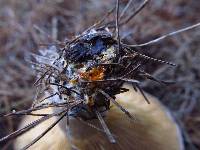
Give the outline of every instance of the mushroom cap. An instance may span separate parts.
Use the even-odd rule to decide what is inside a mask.
[[[66,130],[66,120],[63,120],[60,124],[60,126],[57,126],[48,133],[38,142],[30,148],[30,150],[37,149],[43,150],[47,149],[58,150],[63,150],[70,149],[70,147],[80,150],[103,150],[101,149],[110,150],[175,150],[179,150],[183,149],[183,143],[179,128],[167,109],[154,97],[148,94],[147,95],[148,99],[150,100],[150,104],[147,104],[140,92],[136,92],[130,85],[124,85],[124,89],[125,88],[131,89],[128,92],[120,94],[116,96],[116,101],[129,111],[134,117],[135,115],[135,120],[132,120],[126,116],[122,111],[113,105],[104,118],[105,122],[116,140],[115,144],[110,143],[105,133],[98,131],[95,129],[76,119],[70,118],[69,133]],[[25,134],[17,139],[15,143],[16,150],[25,145],[47,128],[52,122],[52,119],[43,123]],[[21,127],[29,122],[35,120],[33,116],[26,116],[22,122]],[[92,124],[101,129],[102,128],[97,119],[94,119],[86,122]],[[50,108],[44,111],[52,111]]]

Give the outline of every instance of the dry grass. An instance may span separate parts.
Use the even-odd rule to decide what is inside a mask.
[[[29,1],[23,0],[18,1],[14,0],[0,0],[0,73],[1,77],[0,92],[0,113],[4,113],[9,112],[14,109],[18,110],[29,106],[34,96],[34,88],[32,85],[34,81],[34,74],[30,66],[25,61],[28,52],[37,52],[38,45],[48,43],[58,40],[63,41],[81,32],[86,28],[90,26],[108,10],[114,6],[115,2],[114,0],[109,1],[105,0],[99,1],[88,0],[84,1],[78,0],[57,0],[53,1],[47,0],[33,0]],[[172,112],[182,127],[186,142],[187,149],[195,148],[200,148],[199,118],[200,94],[199,92],[200,88],[199,80],[200,74],[199,64],[200,66],[200,27],[177,36],[165,40],[153,45],[139,49],[142,52],[157,58],[162,58],[176,62],[179,66],[175,68],[171,68],[167,66],[156,66],[152,63],[147,69],[160,79],[166,79],[178,81],[177,83],[166,87],[150,82],[145,82],[143,86],[150,93],[158,97]],[[143,43],[164,34],[200,21],[198,11],[200,8],[200,1],[192,0],[176,0],[172,1],[168,0],[162,0],[158,1],[153,1],[139,14],[125,26],[120,29],[122,40],[132,44],[137,43]],[[16,129],[19,118],[0,119],[0,137]],[[134,0],[133,7],[135,8],[142,2],[139,0]],[[4,145],[3,149],[11,149],[8,143]],[[125,6],[127,0],[123,0],[120,7]]]

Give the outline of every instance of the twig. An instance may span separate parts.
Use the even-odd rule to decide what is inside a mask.
[[[67,113],[69,109],[67,106],[67,108],[57,113],[55,113],[44,116],[41,118],[27,125],[21,129],[16,130],[18,131],[13,132],[10,134],[0,139],[0,143],[11,140],[25,133],[34,127],[38,125],[46,120],[58,115],[61,115],[62,113],[67,111]],[[69,107],[72,108],[81,102],[82,102],[81,100],[80,102],[74,103],[74,104]]]
[[[0,117],[6,117],[14,115],[26,114],[27,112],[27,114],[32,112],[35,111],[47,108],[52,107],[60,107],[61,106],[65,107],[65,104],[67,103],[60,103],[56,104],[46,104],[36,107],[24,110],[18,111],[19,112],[14,112],[6,114],[0,114]]]
[[[57,40],[58,34],[58,21],[57,17],[53,17],[52,20],[52,38],[55,42]]]
[[[134,13],[132,14],[125,19],[125,20],[120,23],[120,26],[126,24],[140,12],[144,7],[148,4],[149,0],[145,0],[135,11],[136,12],[132,12]]]
[[[145,100],[149,105],[150,103],[150,102],[146,96],[142,88],[137,84],[136,85],[136,86],[139,90],[140,92],[143,96]]]
[[[123,17],[125,13],[128,9],[133,1],[134,0],[129,0],[129,1],[125,7],[122,11],[120,15],[119,20]]]
[[[119,26],[119,0],[117,0],[116,5],[116,33],[118,45],[117,53],[119,56],[120,52],[120,43],[121,43],[120,39]]]
[[[84,119],[79,118],[75,118],[78,120],[82,123],[94,129],[95,129],[100,132],[105,133],[106,133],[105,130],[103,130],[92,124],[88,122],[83,120]],[[114,136],[113,133],[112,135]]]
[[[56,125],[65,117],[68,112],[68,110],[64,110],[66,111],[61,112],[65,114],[61,115],[61,117],[50,126],[41,134],[37,137],[30,143],[20,150],[25,150],[32,146],[34,144],[39,140],[45,135],[54,127],[56,126],[54,125]]]
[[[99,80],[91,81],[82,81],[82,83],[88,83],[101,82],[114,81],[122,81],[132,83],[141,83],[137,80],[124,78],[112,78],[110,79]]]
[[[0,139],[0,143],[11,140],[25,133],[34,127],[46,120],[54,116],[56,114],[50,114],[52,115],[45,116],[29,124],[21,129],[19,129],[14,132],[13,132],[10,134]]]
[[[36,80],[33,84],[33,85],[37,85],[47,74],[50,70],[51,72],[51,67],[43,74],[42,75],[42,76]]]
[[[39,101],[42,102],[48,99],[57,95],[59,95],[59,93],[57,92],[55,93],[50,95]]]
[[[55,40],[52,36],[48,34],[35,24],[33,26],[34,30],[35,29],[41,33],[45,36],[53,41],[57,44],[62,44],[62,42],[58,40]]]
[[[141,57],[146,58],[144,59],[150,60],[164,64],[166,64],[171,66],[175,66],[177,65],[171,62],[166,61],[159,59],[148,56],[137,52],[131,49],[129,49],[131,48],[126,45],[126,48],[131,52],[136,54]],[[126,58],[130,58],[133,56],[126,56]],[[133,58],[135,57],[134,55]]]
[[[99,112],[99,110],[98,112],[95,108],[94,112],[95,110],[96,115],[100,122],[105,132],[108,137],[109,141],[112,143],[116,143],[116,141],[112,135],[106,124],[104,120]]]
[[[133,17],[134,19],[134,15],[135,16],[146,6],[149,1],[150,0],[146,0],[132,13],[134,14],[132,14],[126,18],[121,22],[120,21],[119,26],[121,26],[128,23]],[[114,28],[116,26],[112,23],[114,22],[109,22],[107,25],[107,27],[112,28]]]
[[[160,37],[150,41],[142,44],[130,45],[122,43],[122,45],[130,47],[141,47],[149,45],[154,44],[164,39],[175,35],[189,30],[196,28],[200,26],[200,21],[199,23],[189,26],[185,28],[183,28],[179,30],[177,30],[173,32],[166,34]]]
[[[113,104],[114,104],[123,112],[130,118],[133,119],[134,117],[124,108],[117,102],[116,101],[115,99],[114,99],[109,95],[102,90],[99,90],[99,92],[103,94],[107,99],[111,100]]]
[[[160,84],[167,85],[177,83],[172,81],[170,82],[171,81],[166,81],[160,80],[145,72],[143,72],[138,75],[140,75],[147,78],[147,79],[152,80],[159,83]]]
[[[115,9],[115,7],[114,7],[108,11],[106,15],[104,15],[102,19],[101,19],[88,29],[86,31],[90,30],[91,29],[96,27],[104,22],[107,17],[108,19],[108,17]]]
[[[79,92],[70,88],[68,88],[62,85],[55,83],[48,83],[51,85],[55,85],[63,88],[70,91],[75,93],[79,95],[81,95]]]

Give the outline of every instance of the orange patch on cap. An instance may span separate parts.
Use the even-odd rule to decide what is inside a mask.
[[[85,72],[80,74],[81,78],[85,79],[86,80],[91,81],[102,80],[104,77],[105,68],[101,67],[96,67],[94,68],[93,68],[87,72]]]

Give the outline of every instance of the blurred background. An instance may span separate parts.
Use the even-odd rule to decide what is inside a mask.
[[[57,40],[62,41],[69,39],[78,34],[91,25],[115,5],[115,0],[53,0],[0,0],[0,113],[7,113],[13,110],[20,110],[30,107],[35,95],[35,89],[33,85],[34,81],[34,73],[29,63],[25,61],[28,52],[38,53],[37,51],[41,44],[47,44],[52,43]],[[156,44],[138,49],[139,52],[154,57],[174,62],[179,66],[173,67],[165,65],[158,65],[154,63],[149,63],[146,69],[156,77],[163,80],[176,81],[175,85],[163,86],[153,82],[147,81],[143,82],[143,87],[146,91],[159,98],[169,109],[172,113],[180,127],[184,138],[185,145],[187,150],[200,149],[200,79],[200,28],[196,28],[162,41]],[[170,32],[196,23],[200,20],[200,0],[151,0],[147,7],[132,20],[127,24],[120,28],[120,33],[123,41],[130,44],[143,43]],[[21,118],[0,118],[0,138],[15,130],[17,127]],[[142,3],[142,0],[134,0],[127,14],[129,14]],[[12,140],[11,142],[0,145],[0,150],[12,150]],[[120,5],[121,11],[129,0],[120,0]],[[110,15],[111,20],[114,16]]]

